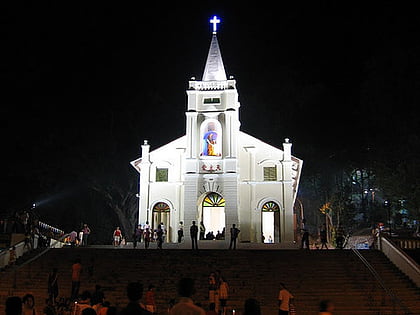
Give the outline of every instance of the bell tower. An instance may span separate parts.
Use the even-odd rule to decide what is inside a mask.
[[[227,79],[217,37],[217,24],[221,20],[214,16],[210,21],[213,25],[213,33],[202,80],[198,81],[194,79],[190,80],[187,92],[188,99],[186,116],[187,158],[186,173],[193,173],[205,170],[206,166],[211,167],[213,172],[236,173],[237,141],[239,134],[239,108],[238,93],[236,87],[236,82],[233,78]],[[204,161],[214,161],[206,164]],[[213,163],[218,160],[218,164]]]

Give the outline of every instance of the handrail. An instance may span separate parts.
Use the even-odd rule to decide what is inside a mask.
[[[378,240],[378,247],[388,258],[391,262],[395,265],[407,276],[420,288],[420,266],[408,255],[404,251],[394,244],[394,242],[383,235],[379,235]]]
[[[403,311],[405,315],[411,315],[413,314],[410,310],[395,294],[391,289],[386,286],[383,280],[380,276],[372,266],[360,252],[359,250],[352,248],[353,253],[357,256],[368,269],[382,288],[387,294],[390,297],[393,304],[394,309],[395,311],[395,306],[398,305]]]
[[[55,248],[57,244],[63,243],[64,239],[68,236],[68,234],[64,234],[58,239],[51,238],[50,243],[43,251],[35,256],[35,258],[32,258],[20,265],[14,268],[19,268],[24,265],[25,265],[29,262],[33,261],[36,258],[43,254],[51,248]],[[39,234],[35,234],[35,236],[32,249],[26,249],[25,251],[25,240],[19,242],[14,245],[16,249],[16,259],[24,255],[25,253],[30,252],[38,248],[37,244],[35,242],[35,238],[39,238]],[[0,269],[5,267],[8,265],[8,261],[9,249],[5,249],[1,251],[0,252]]]

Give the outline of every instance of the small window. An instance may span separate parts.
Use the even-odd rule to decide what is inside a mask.
[[[157,168],[156,171],[156,182],[168,182],[168,169],[166,168]]]
[[[277,181],[277,167],[275,166],[271,167],[265,167],[263,168],[264,172],[264,181]]]
[[[204,104],[219,104],[220,102],[220,98],[204,98]]]

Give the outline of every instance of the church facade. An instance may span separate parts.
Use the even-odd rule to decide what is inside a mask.
[[[243,242],[274,243],[291,243],[295,240],[296,226],[296,218],[293,211],[303,162],[291,154],[292,144],[286,137],[282,149],[276,148],[240,130],[238,93],[235,79],[227,78],[215,30],[214,29],[202,80],[190,80],[187,88],[186,135],[152,151],[146,139],[142,147],[141,157],[130,163],[140,174],[139,205],[139,224],[144,224],[147,220],[154,230],[158,224],[163,223],[167,231],[166,241],[176,242],[178,229],[183,222],[185,239],[189,239],[189,228],[193,220],[204,226],[206,234],[210,232],[215,235],[230,237],[229,231],[233,223],[240,229],[239,240]]]

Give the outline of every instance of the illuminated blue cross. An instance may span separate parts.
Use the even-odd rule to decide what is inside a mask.
[[[220,19],[217,18],[217,16],[214,16],[211,20],[210,18],[210,23],[213,24],[213,34],[216,34],[217,30],[217,24],[221,22]]]

